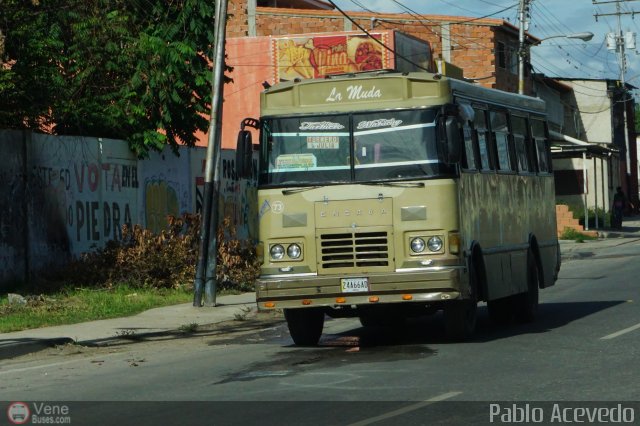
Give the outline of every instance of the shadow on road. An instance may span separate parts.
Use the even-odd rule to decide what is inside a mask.
[[[570,323],[626,302],[622,301],[547,303],[540,305],[539,320],[529,324],[511,324],[499,326],[492,323],[489,318],[486,306],[479,307],[477,331],[472,340],[462,343],[450,343],[445,339],[442,315],[438,314],[429,317],[412,319],[401,326],[389,327],[356,327],[338,334],[323,334],[318,347],[297,347],[292,344],[284,323],[271,329],[235,337],[233,344],[252,343],[282,344],[282,350],[240,371],[232,372],[222,380],[214,384],[220,384],[239,381],[249,381],[272,376],[293,376],[312,366],[317,368],[330,367],[348,364],[376,362],[393,362],[420,359],[436,356],[439,351],[433,346],[443,344],[475,345],[530,334],[540,335],[561,328]],[[230,344],[232,339],[216,339],[211,345]]]

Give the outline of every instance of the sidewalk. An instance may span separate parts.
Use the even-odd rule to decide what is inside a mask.
[[[625,244],[634,239],[640,240],[640,216],[634,216],[630,217],[625,217],[623,221],[623,225],[621,229],[602,228],[600,229],[590,229],[598,232],[599,236],[598,240],[585,240],[582,244],[572,240],[560,240],[560,248],[562,261],[566,260],[577,259],[592,256],[594,251],[600,248],[613,247],[618,245]]]
[[[233,320],[238,316],[246,316],[250,311],[256,312],[255,293],[245,293],[240,295],[218,296],[216,307],[206,307],[196,308],[190,303],[151,309],[134,316],[94,321],[82,323],[41,328],[0,334],[0,360],[19,356],[48,347],[73,342],[86,345],[106,344],[123,338],[131,334],[139,336],[158,334],[177,331],[182,327],[187,327],[193,324],[208,325]]]

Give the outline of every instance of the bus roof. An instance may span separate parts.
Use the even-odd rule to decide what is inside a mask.
[[[261,93],[261,116],[313,114],[318,113],[344,113],[356,111],[413,108],[435,106],[451,103],[455,95],[469,100],[519,109],[543,114],[545,110],[544,102],[539,99],[482,87],[436,74],[424,72],[403,73],[390,71],[379,71],[368,73],[350,74],[321,79],[295,80],[276,84]]]

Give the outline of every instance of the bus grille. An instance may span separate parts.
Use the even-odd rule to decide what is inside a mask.
[[[357,267],[361,268],[380,267],[384,267],[389,265],[389,258],[388,235],[384,230],[377,232],[350,232],[320,235],[320,265],[321,269],[352,268]]]

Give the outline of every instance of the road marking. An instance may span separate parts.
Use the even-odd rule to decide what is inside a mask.
[[[619,331],[608,335],[601,338],[601,340],[605,340],[612,339],[621,335],[631,332],[635,330],[640,329],[640,323],[635,325]]]
[[[449,392],[430,399],[414,404],[374,417],[350,424],[349,426],[365,426],[377,422],[401,415],[417,410],[437,402],[443,401],[454,397],[461,394],[463,392]]]

